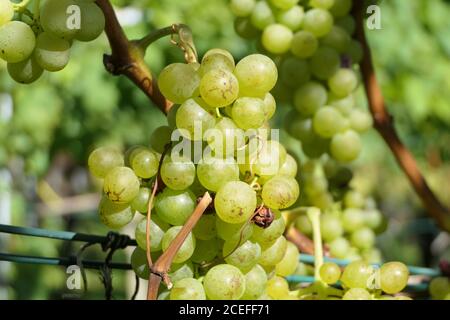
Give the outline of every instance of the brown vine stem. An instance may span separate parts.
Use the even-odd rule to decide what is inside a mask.
[[[388,113],[381,89],[377,81],[374,68],[370,48],[366,36],[364,26],[365,10],[364,1],[355,1],[354,15],[356,19],[357,25],[356,37],[362,45],[364,54],[363,59],[360,65],[369,106],[371,112],[374,120],[374,126],[383,138],[395,157],[398,163],[408,178],[415,191],[421,200],[429,216],[433,218],[436,222],[443,230],[450,231],[450,211],[443,205],[430,188],[422,174],[415,159],[412,154],[400,139],[394,126],[394,118]]]
[[[144,55],[142,51],[133,41],[129,41],[124,32],[119,22],[112,6],[109,0],[96,0],[97,5],[101,8],[105,16],[106,23],[105,27],[105,31],[109,41],[111,49],[111,55],[105,54],[103,61],[106,69],[113,75],[123,75],[130,79],[137,86],[142,90],[161,111],[167,114],[173,104],[164,97],[160,91],[155,80],[152,75],[144,60]]]
[[[168,272],[175,256],[181,247],[187,237],[212,201],[210,194],[206,192],[198,204],[193,213],[189,218],[178,234],[172,242],[167,250],[161,255],[153,266],[152,266],[150,275],[147,296],[147,300],[157,300],[158,290],[162,279],[170,289],[172,285],[168,276]]]

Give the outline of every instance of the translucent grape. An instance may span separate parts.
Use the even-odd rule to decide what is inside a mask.
[[[308,62],[305,60],[298,59],[294,57],[289,57],[284,59],[281,65],[280,69],[281,79],[285,85],[293,88],[297,88],[298,86],[303,84],[309,81],[311,77]]]
[[[369,292],[366,290],[362,288],[351,288],[351,289],[347,291],[344,295],[342,299],[345,300],[372,300],[372,298]]]
[[[297,246],[290,242],[287,243],[286,251],[283,258],[282,259],[276,266],[275,270],[277,275],[282,276],[288,276],[294,273],[297,267],[299,259],[299,254],[300,256]]]
[[[371,116],[368,112],[357,109],[353,109],[355,110],[352,110],[349,116],[350,121],[350,125],[352,129],[359,133],[363,133],[370,129],[371,128],[373,124],[373,120]]]
[[[199,280],[191,278],[185,278],[174,283],[174,284],[170,292],[170,300],[206,300],[206,296],[202,284]]]
[[[155,210],[161,220],[172,225],[180,226],[184,224],[193,212],[196,206],[196,198],[194,194],[189,190],[182,190],[178,191],[166,188],[161,193],[157,195],[155,202]]]
[[[152,149],[161,154],[164,152],[166,145],[170,143],[171,141],[172,129],[168,126],[160,126],[154,130],[150,138],[150,145]]]
[[[197,98],[198,99],[189,99],[182,104],[178,109],[176,115],[176,126],[180,129],[185,129],[179,132],[191,140],[202,140],[203,136],[207,130],[213,128],[215,123],[214,117],[206,110],[202,104],[204,103],[201,99]],[[186,135],[183,131],[186,131]]]
[[[350,245],[347,239],[343,238],[338,238],[329,243],[330,250],[330,254],[334,257],[338,258],[339,259],[344,259],[347,255],[350,248]]]
[[[131,255],[130,261],[133,270],[139,278],[146,279],[150,278],[149,277],[150,273],[148,266],[147,258],[146,253],[142,248],[136,247]]]
[[[450,291],[450,283],[448,278],[444,277],[437,277],[433,279],[432,279],[429,285],[429,291],[431,295],[434,299],[443,299]]]
[[[200,93],[205,102],[212,107],[224,107],[232,103],[238,97],[239,91],[239,85],[238,81],[234,75],[230,72],[226,70],[222,69],[213,69],[205,74],[202,78],[200,84]]]
[[[269,58],[260,54],[253,54],[244,58],[237,64],[234,72],[239,82],[240,94],[242,96],[259,97],[264,95],[274,87],[277,81],[278,73],[275,63]]]
[[[380,269],[380,279],[381,289],[385,292],[389,294],[395,294],[400,292],[406,287],[408,280],[409,276],[409,272],[407,267],[403,263],[397,262],[389,262],[382,265]]]
[[[338,26],[334,26],[331,30],[326,36],[321,39],[321,43],[326,46],[330,47],[336,50],[341,54],[345,53],[347,51],[351,41],[351,38],[347,32],[342,28]]]
[[[275,22],[275,18],[273,14],[272,10],[266,1],[258,1],[256,4],[250,17],[251,23],[257,28],[261,30],[262,30],[267,26]]]
[[[362,147],[360,136],[356,132],[352,130],[348,130],[344,132],[336,134],[331,141],[330,148],[331,154],[333,158],[341,162],[350,162],[356,159],[359,155],[361,151]]]
[[[273,266],[274,266],[280,262],[283,258],[285,254],[287,246],[287,240],[282,236],[280,236],[271,246],[263,248],[261,255],[258,261],[258,263],[264,267]]]
[[[105,196],[101,199],[98,210],[99,212],[100,218],[103,224],[112,229],[119,229],[130,223],[134,216],[134,213],[128,204],[118,204],[111,201]]]
[[[321,223],[321,233],[323,237],[323,238],[326,242],[330,242],[337,238],[342,236],[344,232],[341,222],[338,216],[336,216],[332,214],[323,214],[320,219]]]
[[[295,221],[295,227],[301,232],[306,235],[311,235],[312,233],[312,226],[309,218],[305,215],[300,215]]]
[[[365,250],[369,249],[373,247],[375,243],[375,233],[369,228],[366,227],[364,228],[359,229],[352,233],[351,237],[351,241],[352,245],[360,249]]]
[[[264,184],[262,192],[262,198],[264,202],[269,208],[276,209],[284,209],[288,208],[294,204],[298,198],[300,193],[299,186],[296,180],[293,178],[285,176],[276,176]]]
[[[341,131],[344,125],[344,120],[345,120],[342,116],[339,111],[332,107],[325,106],[319,109],[315,114],[313,120],[313,127],[316,133],[320,136],[324,138],[330,138],[340,131]]]
[[[151,251],[160,251],[162,248],[162,239],[165,233],[169,226],[163,222],[159,220],[159,218],[153,215],[150,224],[150,247]],[[138,246],[144,250],[146,250],[146,232],[147,218],[144,218],[136,225],[135,236]]]
[[[369,279],[374,271],[372,266],[363,261],[359,260],[358,261],[354,261],[345,267],[344,271],[341,278],[341,282],[348,288],[363,288],[363,289],[367,287],[369,283]]]
[[[300,1],[298,0],[270,0],[270,3],[274,6],[279,9],[283,9],[284,10],[289,9],[294,6]]]
[[[292,39],[291,46],[291,51],[296,57],[304,59],[313,56],[318,48],[319,44],[317,39],[315,35],[308,31],[302,30],[295,33]]]
[[[47,32],[42,32],[38,37],[36,41],[36,47],[34,52],[34,56],[38,64],[44,69],[53,72],[62,70],[69,62],[70,54],[70,50],[71,44],[67,41],[63,39],[57,37]]]
[[[284,278],[277,276],[273,277],[267,281],[267,294],[274,299],[283,299],[289,292],[289,286],[287,282]]]
[[[349,69],[340,69],[328,80],[328,84],[330,88],[335,95],[339,97],[344,97],[352,93],[356,88],[358,84],[358,79],[356,74],[353,70]]]
[[[189,259],[192,255],[194,251],[196,243],[195,238],[190,232],[189,234],[181,246],[179,250],[175,256],[173,260],[174,263],[180,263],[184,262]],[[165,252],[178,234],[182,228],[181,226],[176,226],[167,230],[162,239],[162,250]]]
[[[141,187],[138,194],[133,200],[130,205],[132,209],[139,212],[143,214],[146,214],[148,210],[148,205],[151,194],[151,192],[149,188]]]
[[[328,284],[332,284],[336,283],[339,279],[341,275],[341,271],[338,265],[334,263],[330,262],[326,262],[321,266],[320,271],[320,276],[321,280]]]
[[[328,97],[326,88],[318,82],[308,82],[297,89],[294,96],[294,105],[297,111],[302,114],[306,116],[312,115],[327,102]]]
[[[317,49],[315,53],[312,57],[310,63],[310,67],[312,72],[314,76],[321,80],[326,80],[335,74],[339,70],[341,63],[340,57],[338,53],[335,49],[328,47],[323,46]]]
[[[214,48],[209,50],[204,54],[202,61],[211,55],[220,54],[224,55],[225,56],[229,59],[231,64],[234,65],[234,58],[230,52],[224,49],[218,48]]]
[[[7,69],[10,76],[13,79],[17,82],[23,84],[29,84],[39,79],[43,72],[43,70],[40,65],[36,61],[33,56],[21,62],[13,63],[7,63]]]
[[[262,147],[258,149],[252,150],[254,146],[250,146],[249,154],[245,164],[249,169],[251,164],[253,173],[262,176],[269,176],[277,174],[281,165],[285,162],[287,153],[285,148],[277,141],[271,140],[263,143]]]
[[[76,40],[85,42],[92,41],[99,37],[105,28],[105,17],[102,10],[98,7],[96,3],[87,1],[80,1],[76,4],[80,7],[80,18],[81,16],[80,24],[80,28],[75,36]]]
[[[185,263],[177,264],[173,263],[170,268],[170,272],[168,274],[172,282],[176,282],[183,279],[187,278],[191,278],[194,277],[194,268],[191,262],[189,262]],[[156,259],[152,258],[154,262]]]
[[[243,97],[236,100],[232,108],[232,118],[235,123],[242,129],[246,130],[251,129],[256,129],[262,126],[266,120],[264,101],[258,98]]]
[[[259,34],[259,30],[255,28],[255,27],[251,22],[249,18],[236,18],[234,22],[234,27],[235,31],[241,38],[248,39],[252,39],[258,36]]]
[[[158,157],[155,153],[147,149],[145,149],[135,153],[131,163],[131,167],[138,177],[145,178],[143,179],[148,179],[156,175],[159,165],[159,161]]]
[[[9,22],[13,19],[14,14],[14,10],[13,3],[8,0],[0,0],[0,27],[5,24]]]
[[[285,162],[282,164],[279,170],[278,174],[280,175],[284,175],[290,177],[295,178],[297,174],[298,166],[296,161],[291,155],[287,154]]]
[[[253,229],[251,225],[246,222],[239,224],[233,224],[225,222],[217,217],[216,221],[216,225],[217,233],[218,237],[224,240],[233,241],[239,240],[242,241],[246,241],[251,238],[253,233]]]
[[[249,240],[245,241],[240,244],[240,242],[231,240],[232,241],[225,241],[222,253],[224,258],[227,263],[234,266],[238,268],[243,272],[247,272],[253,268],[256,264],[261,255],[261,249],[260,245],[256,243]]]
[[[344,201],[345,207],[350,208],[363,208],[365,205],[365,199],[363,195],[359,192],[355,190],[350,190],[345,193],[344,197]]]
[[[364,223],[364,218],[363,213],[361,210],[352,208],[348,208],[343,211],[342,219],[342,223],[345,230],[345,231],[349,232],[353,232],[363,227]]]
[[[264,104],[263,108],[265,116],[266,121],[271,119],[275,113],[277,107],[275,98],[273,96],[271,93],[267,93],[264,97]]]
[[[211,300],[238,300],[243,296],[246,287],[245,278],[241,271],[237,268],[230,265],[222,264],[212,267],[207,273],[204,278],[203,284],[207,297]]]
[[[219,254],[221,250],[221,245],[218,240],[218,239],[214,238],[210,240],[196,240],[196,247],[192,256],[191,259],[193,262],[201,264],[202,263],[207,263],[213,261]]]
[[[256,208],[256,192],[247,184],[240,181],[233,181],[227,183],[220,188],[217,193],[214,200],[217,215],[225,222],[236,224],[245,222],[253,215]]]
[[[200,69],[199,68],[200,75],[204,75],[210,71],[217,69],[222,69],[231,72],[233,72],[235,65],[234,58],[232,61],[229,56],[221,53],[217,53],[211,54],[210,52],[210,54],[203,58],[202,61]]]
[[[201,184],[207,189],[215,192],[219,190],[221,186],[231,181],[239,181],[239,170],[238,166],[236,162],[233,158],[222,159],[216,158],[209,157],[201,159],[197,166],[197,176]]]
[[[184,157],[177,157],[172,159],[172,157],[166,157],[163,162],[161,169],[161,177],[164,183],[170,188],[174,190],[184,190],[188,188],[192,185],[195,179],[196,173],[195,166],[192,161]]]
[[[17,63],[26,60],[32,53],[34,49],[36,41],[34,32],[32,30],[26,23],[19,21],[10,21],[0,27],[0,58],[10,63]]]
[[[356,104],[354,95],[353,94],[343,98],[336,97],[333,93],[330,93],[327,104],[336,108],[342,114],[346,116],[349,116]]]
[[[285,221],[283,217],[282,217],[280,213],[276,213],[274,219],[268,228],[263,228],[254,224],[253,229],[252,240],[258,242],[262,247],[267,247],[271,245],[284,233],[285,227]]]
[[[265,290],[267,282],[267,277],[266,273],[263,268],[259,265],[255,265],[250,271],[245,274],[245,281],[246,285],[244,295],[240,298],[243,300],[254,300],[261,296]]]
[[[334,5],[330,8],[330,12],[336,17],[342,17],[348,15],[352,7],[352,0],[334,0]]]
[[[72,15],[75,11],[74,8],[80,8],[80,5],[74,0],[48,0],[41,6],[40,17],[40,21],[44,31],[51,33],[58,37],[62,38],[66,40],[72,40],[79,31],[78,27],[74,18],[70,18],[69,11]]]
[[[195,227],[193,229],[193,233],[196,238],[196,239],[203,240],[210,240],[216,237],[217,233],[216,224],[216,216],[212,214],[204,214],[197,223]]]
[[[125,167],[115,167],[108,172],[105,177],[104,181],[104,185],[103,189],[106,195],[112,202],[119,203],[128,203],[132,201],[139,193],[140,183],[137,177],[133,171],[129,168]]]
[[[303,23],[303,29],[312,33],[317,37],[323,37],[331,31],[334,22],[333,17],[327,10],[320,9],[316,8],[317,9],[312,9],[306,12]]]
[[[249,16],[252,12],[255,6],[256,2],[255,0],[231,0],[230,5],[231,12],[235,15],[239,17],[244,17]]]
[[[177,63],[173,63],[164,68],[161,72],[158,79],[158,86],[164,96],[171,101],[175,103],[182,103],[193,96],[195,92],[198,88],[200,83],[200,77],[195,69],[191,64]]]
[[[263,45],[265,49],[272,53],[277,54],[281,54],[286,53],[290,49],[293,36],[292,30],[282,24],[271,24],[264,29],[261,40]]]
[[[222,117],[222,118],[218,120],[213,130],[205,133],[205,138],[207,141],[209,146],[216,156],[218,158],[231,156],[235,154],[236,149],[241,148],[245,142],[244,131],[238,127],[231,119],[226,117]]]
[[[124,158],[125,167],[126,166],[130,167],[133,159],[135,155],[136,154],[143,150],[147,150],[147,148],[143,146],[138,145],[130,147],[125,153]]]

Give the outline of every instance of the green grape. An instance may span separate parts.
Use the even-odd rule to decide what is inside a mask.
[[[231,12],[235,15],[239,17],[244,17],[249,16],[252,12],[256,4],[256,0],[231,0],[230,5]]]
[[[277,275],[280,276],[288,276],[294,273],[297,267],[299,259],[299,254],[300,256],[298,249],[293,243],[289,242],[287,244],[286,251],[282,260],[276,265],[275,270]]]
[[[177,63],[173,63],[164,68],[161,72],[158,79],[158,86],[164,96],[171,101],[175,103],[182,103],[193,96],[200,84],[200,77],[192,64]]]
[[[152,219],[150,223],[150,248],[152,252],[161,251],[162,249],[162,239],[165,233],[169,226],[163,222],[159,220],[158,216],[152,216]],[[135,236],[138,246],[144,250],[146,250],[146,234],[147,218],[144,218],[136,225]]]
[[[76,4],[80,7],[80,28],[75,36],[75,40],[87,42],[92,41],[99,37],[105,28],[105,17],[102,11],[96,3],[87,1],[80,1]]]
[[[146,279],[148,279],[150,274],[150,269],[149,271],[146,253],[144,250],[139,247],[136,247],[131,255],[130,261],[133,270],[139,278]]]
[[[297,111],[303,115],[308,116],[312,115],[327,102],[327,91],[324,86],[317,82],[308,82],[297,89],[294,96],[294,105]]]
[[[258,1],[255,6],[251,15],[250,18],[251,23],[258,29],[262,30],[267,26],[275,22],[275,18],[273,14],[272,10],[266,1]]]
[[[137,145],[129,148],[125,153],[124,158],[124,165],[130,167],[133,159],[135,155],[136,154],[141,151],[143,150],[147,150],[147,148],[143,146]]]
[[[337,238],[332,241],[329,245],[330,249],[330,254],[334,257],[338,258],[339,259],[344,259],[347,255],[350,248],[350,245],[347,239],[340,237],[342,238]]]
[[[148,211],[148,206],[151,194],[151,192],[149,188],[141,187],[138,194],[133,200],[130,205],[132,209],[139,212],[145,215]]]
[[[202,59],[202,61],[200,69],[199,68],[200,75],[204,75],[210,71],[217,69],[222,69],[226,71],[233,72],[235,65],[234,59],[230,60],[229,56],[226,55],[221,53],[217,53],[211,54],[210,52],[210,54]]]
[[[351,15],[347,15],[347,16],[342,17],[335,20],[336,25],[340,27],[346,31],[349,35],[353,35],[355,32],[356,28],[356,24],[355,20]]]
[[[342,220],[342,224],[346,232],[353,232],[363,227],[364,223],[364,217],[363,212],[359,209],[352,208],[348,208],[343,211]]]
[[[204,54],[203,59],[206,59],[209,55],[220,54],[224,55],[225,56],[229,59],[231,64],[234,65],[234,58],[230,52],[224,49],[218,48],[214,48],[209,50]]]
[[[324,36],[328,34],[331,30],[334,22],[333,17],[327,10],[320,9],[312,9],[306,12],[303,23],[303,29],[312,33],[319,38]]]
[[[267,281],[267,277],[266,273],[263,268],[259,265],[255,265],[250,271],[245,274],[245,281],[246,285],[244,295],[240,298],[243,300],[254,300],[261,296],[264,292],[266,288]]]
[[[148,179],[156,175],[158,171],[159,164],[159,160],[157,155],[152,151],[147,149],[143,149],[138,151],[134,153],[133,158],[131,163],[131,167],[138,177],[140,177],[144,179]]]
[[[326,46],[330,47],[336,50],[341,54],[345,53],[348,49],[349,44],[350,46],[351,39],[350,35],[341,27],[334,25],[331,30],[326,36],[322,38],[321,43]]]
[[[311,75],[309,69],[308,61],[304,60],[298,59],[294,57],[289,57],[284,59],[281,65],[280,70],[281,80],[285,85],[289,87],[296,88],[305,83],[309,82]]]
[[[270,0],[270,3],[274,6],[279,9],[286,10],[291,8],[296,5],[299,1],[300,0]]]
[[[290,177],[295,178],[297,175],[298,166],[296,161],[291,155],[287,154],[285,162],[282,164],[279,170],[278,174],[280,175],[284,175]]]
[[[345,193],[343,201],[346,208],[363,208],[365,205],[365,199],[363,195],[359,192],[354,190],[350,190]]]
[[[34,52],[34,56],[38,64],[45,70],[53,72],[62,70],[68,64],[70,56],[70,52],[71,44],[67,41],[57,37],[47,32],[42,32],[37,38],[36,43],[36,47]]]
[[[299,196],[300,192],[298,183],[295,179],[287,176],[283,176],[279,175],[272,178],[264,184],[262,192],[262,198],[264,202],[269,208],[276,209],[284,209],[288,208],[294,204],[297,200]]]
[[[310,63],[310,67],[313,75],[321,80],[326,80],[335,74],[339,70],[341,63],[340,57],[338,53],[335,49],[328,47],[323,46],[318,48],[315,53],[312,57]]]
[[[325,282],[327,284],[335,284],[340,278],[341,274],[341,270],[339,266],[335,263],[330,262],[326,262],[321,266],[319,271],[321,280]]]
[[[382,225],[383,221],[383,216],[381,212],[379,210],[375,209],[370,209],[365,211],[364,216],[365,225],[371,229],[376,230]]]
[[[372,300],[372,298],[369,292],[366,290],[362,288],[351,288],[351,289],[347,291],[344,295],[342,299],[345,300]]]
[[[352,129],[359,133],[363,133],[367,131],[371,128],[373,124],[373,120],[370,114],[369,114],[365,111],[360,110],[356,109],[353,109],[349,115],[350,125]]]
[[[266,289],[269,296],[274,299],[283,299],[289,292],[289,286],[287,282],[284,278],[278,276],[274,276],[267,281],[267,287]]]
[[[240,94],[242,96],[257,97],[263,96],[268,92],[272,90],[276,83],[278,78],[278,72],[275,64],[269,57],[259,54],[253,54],[244,58],[237,64],[234,72],[239,82]]]
[[[176,123],[176,116],[177,112],[180,107],[180,105],[173,105],[170,109],[167,115],[167,119],[168,125],[170,129],[175,130],[177,126]]]
[[[206,296],[202,284],[199,280],[191,278],[185,278],[175,282],[170,292],[170,300],[206,300]]]
[[[328,97],[328,102],[327,104],[336,108],[341,114],[345,116],[349,116],[353,110],[354,106],[355,107],[356,103],[354,95],[350,95],[346,97],[342,98],[339,98],[335,96],[331,91]]]
[[[124,167],[115,167],[108,172],[105,177],[104,181],[104,185],[103,189],[106,195],[112,202],[119,203],[129,203],[137,196],[139,192],[140,184],[139,180],[135,174],[130,168]]]
[[[188,159],[184,157],[166,157],[163,162],[161,169],[161,177],[166,186],[174,190],[184,190],[188,188],[193,184],[196,175],[196,171],[194,163]]]
[[[197,223],[195,227],[193,229],[193,233],[196,238],[196,239],[203,240],[210,240],[216,237],[217,233],[216,222],[216,216],[212,214],[204,214]]]
[[[253,231],[252,225],[246,222],[240,224],[236,224],[228,223],[224,221],[217,217],[216,222],[217,235],[221,239],[227,241],[234,241],[238,240],[242,241],[246,241],[252,237]]]
[[[233,266],[225,264],[221,264],[215,266],[208,271],[204,278],[203,283],[207,297],[211,300],[239,300],[244,294],[246,285],[245,282],[245,277],[239,269]]]
[[[309,3],[311,7],[317,8],[326,9],[326,10],[331,8],[334,4],[334,0],[310,0]]]
[[[236,149],[241,148],[245,142],[244,131],[236,126],[236,125],[231,119],[226,117],[221,117],[216,123],[214,130],[205,133],[205,139],[208,143],[209,146],[216,156],[218,158],[231,156],[235,154]]]
[[[323,214],[320,219],[321,223],[320,227],[321,229],[321,233],[325,242],[330,242],[337,238],[341,237],[343,235],[344,231],[340,220],[339,217],[331,214]]]
[[[264,29],[261,40],[263,45],[266,50],[272,53],[277,54],[282,54],[288,52],[290,48],[293,37],[293,31],[286,26],[282,24],[271,24]]]
[[[358,157],[360,153],[362,148],[360,136],[356,132],[352,130],[348,130],[344,132],[336,134],[331,140],[330,149],[332,157],[338,161],[346,163],[354,160]]]
[[[227,263],[236,267],[240,269],[243,273],[250,271],[256,264],[261,255],[261,248],[259,244],[248,240],[244,242],[238,242],[233,240],[231,241],[225,241],[222,252],[224,258]]]
[[[295,219],[295,227],[302,233],[308,236],[312,234],[312,225],[309,218],[305,215],[301,215]]]
[[[228,182],[233,181],[239,181],[239,168],[234,158],[230,158],[224,159],[208,157],[201,159],[197,166],[197,176],[200,182],[205,188],[214,192],[218,191],[220,187]]]
[[[150,145],[152,149],[161,154],[163,153],[167,145],[170,144],[171,140],[171,136],[173,131],[169,126],[160,126],[154,130],[150,138]]]
[[[0,58],[10,63],[17,63],[26,60],[32,53],[35,47],[36,40],[35,35],[31,28],[26,23],[19,21],[10,21],[0,27]]]
[[[172,225],[180,226],[184,224],[193,212],[196,206],[196,198],[194,194],[189,190],[183,190],[179,191],[166,188],[161,193],[157,195],[155,202],[155,210],[159,217],[164,221]]]
[[[14,10],[13,3],[8,0],[0,0],[0,27],[5,24],[9,22],[13,19],[14,14]]]
[[[236,18],[234,22],[234,28],[236,33],[242,38],[247,39],[251,39],[256,38],[259,34],[259,30],[255,28],[255,27],[251,22],[249,18]]]
[[[199,98],[194,99],[189,99],[182,104],[178,109],[176,115],[176,126],[180,129],[180,133],[189,139],[193,141],[202,140],[205,132],[209,129],[213,128],[215,123],[215,118],[204,108],[203,101]]]
[[[231,181],[221,187],[216,194],[214,201],[216,212],[219,218],[228,223],[238,224],[246,221],[252,217],[256,208],[256,192],[247,184],[240,181]]]
[[[340,69],[328,80],[328,84],[330,88],[335,95],[339,97],[343,97],[347,96],[353,92],[357,87],[358,83],[358,79],[356,74],[353,70],[349,69]]]
[[[239,85],[238,81],[234,75],[230,72],[226,70],[222,69],[213,69],[205,74],[202,78],[200,84],[200,93],[204,101],[210,106],[216,108],[224,107],[234,102],[238,96],[239,92]]]
[[[273,244],[268,247],[263,247],[260,258],[259,257],[258,263],[264,267],[275,266],[282,260],[285,254],[287,246],[287,241],[284,236],[280,236]]]
[[[314,55],[318,48],[319,43],[315,35],[308,31],[302,30],[295,33],[292,39],[291,46],[291,52],[297,57],[303,59],[308,58]]]
[[[285,148],[278,142],[274,140],[263,142],[262,147],[258,149],[252,150],[256,146],[252,145],[248,146],[249,148],[249,158],[245,163],[249,167],[246,169],[252,168],[252,172],[260,176],[271,176],[277,174],[281,165],[285,162],[287,153]],[[254,155],[253,151],[257,152]]]
[[[118,204],[110,201],[107,197],[103,196],[100,202],[98,210],[99,212],[100,218],[103,224],[112,229],[119,229],[130,223],[134,216],[134,213],[128,204]]]
[[[80,26],[76,24],[78,20],[74,18],[75,8],[80,9],[79,3],[74,0],[48,0],[43,3],[40,12],[40,22],[45,32],[48,32],[60,38],[67,40],[73,39],[79,31]]]
[[[380,279],[381,289],[385,292],[389,294],[395,294],[400,292],[406,287],[408,280],[409,276],[409,272],[407,266],[400,262],[389,262],[382,265],[380,269]]]
[[[352,245],[362,250],[366,250],[371,248],[374,246],[375,242],[375,233],[370,228],[364,227],[353,232],[351,236],[351,241]]]
[[[189,262],[185,263],[177,264],[173,263],[170,268],[170,272],[168,274],[172,282],[176,282],[183,279],[187,278],[191,278],[194,277],[194,268],[192,262]],[[153,259],[154,262],[158,259]]]
[[[294,32],[301,28],[305,13],[303,7],[297,5],[293,7],[287,10],[280,11],[276,13],[276,21],[281,24],[287,27]]]
[[[264,103],[263,108],[266,121],[271,119],[274,115],[277,107],[275,98],[273,96],[271,93],[267,93],[264,97]]]
[[[347,265],[345,268],[341,278],[341,281],[345,287],[350,288],[363,288],[363,289],[367,287],[371,276],[374,271],[372,266],[363,261],[359,260],[358,261],[354,261]]]
[[[383,259],[380,250],[379,250],[375,248],[372,248],[368,250],[365,250],[362,254],[363,259],[369,263],[373,264],[377,264],[382,262]]]
[[[256,129],[261,127],[265,123],[266,119],[264,101],[258,98],[244,97],[237,99],[233,105],[232,110],[232,118],[235,123],[242,129],[246,130],[251,129]]]
[[[265,228],[255,225],[253,225],[253,229],[252,240],[257,242],[263,247],[267,247],[273,244],[284,232],[286,225],[284,219],[279,212],[276,212],[273,220],[269,227]]]
[[[352,0],[335,0],[334,3],[334,5],[330,8],[330,12],[336,17],[343,17],[349,14],[350,11],[352,7]]]
[[[13,79],[17,82],[23,84],[29,84],[35,81],[41,77],[43,70],[40,66],[36,61],[34,57],[30,57],[30,58],[20,62],[14,63],[7,63],[7,69],[10,76]]]
[[[313,120],[313,127],[316,133],[320,136],[324,138],[331,138],[337,133],[341,131],[344,125],[344,120],[345,120],[342,116],[339,111],[332,107],[325,106],[319,109],[315,114]]]
[[[444,277],[437,277],[433,279],[432,279],[429,285],[429,291],[432,297],[439,300],[444,299],[444,298],[450,291],[450,283],[448,278]]]
[[[285,122],[285,129],[291,136],[300,141],[311,140],[312,136],[313,136],[312,121],[310,118],[305,118],[299,114],[296,110],[292,110],[286,115]]]
[[[192,261],[199,264],[211,262],[219,255],[220,251],[220,245],[218,239],[214,238],[209,240],[196,240],[196,247],[193,254],[191,258]]]
[[[175,256],[173,260],[174,263],[182,263],[188,260],[192,255],[194,251],[196,244],[196,239],[190,232],[189,234],[183,243]],[[162,239],[162,249],[164,252],[167,250],[182,228],[181,226],[175,226],[167,230]]]
[[[354,63],[356,64],[361,62],[363,58],[364,54],[364,51],[362,45],[357,41],[356,40],[352,40],[349,45],[346,53],[350,56],[352,63]]]

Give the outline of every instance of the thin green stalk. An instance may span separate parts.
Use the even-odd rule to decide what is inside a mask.
[[[313,231],[314,252],[315,262],[314,266],[315,268],[315,277],[317,281],[321,281],[320,274],[319,270],[323,264],[323,253],[322,240],[320,226],[320,213],[321,215],[320,209],[316,208],[309,208],[307,211],[307,215],[311,222]]]

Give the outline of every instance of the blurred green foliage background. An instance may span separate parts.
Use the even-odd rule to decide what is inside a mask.
[[[61,72],[46,75],[32,86],[18,85],[8,78],[4,63],[0,63],[0,223],[101,234],[108,232],[99,222],[95,214],[96,198],[92,196],[82,203],[63,202],[63,208],[41,203],[94,193],[99,189],[84,170],[90,150],[100,145],[114,145],[124,149],[133,144],[147,144],[152,130],[166,121],[163,114],[135,87],[126,78],[109,76],[102,65],[102,55],[109,51],[106,36],[93,42],[74,45],[70,64]],[[387,104],[403,140],[416,157],[427,179],[441,199],[450,207],[450,19],[450,3],[443,0],[381,0],[382,29],[368,32],[379,78]],[[364,139],[364,154],[354,165],[359,187],[376,198],[382,210],[390,220],[390,228],[378,241],[387,260],[399,260],[412,264],[434,266],[440,257],[450,257],[449,238],[442,235],[436,239],[439,232],[427,218],[416,196],[380,137],[373,129]],[[179,22],[186,23],[192,28],[196,45],[200,55],[210,48],[219,47],[229,49],[237,59],[253,51],[254,44],[245,42],[236,35],[233,28],[233,18],[227,7],[227,0],[114,0],[120,18],[130,38],[141,37],[151,30]],[[67,292],[65,284],[67,277],[63,268],[11,264],[0,261],[0,299],[62,299]],[[58,241],[33,239],[14,236],[0,236],[0,251],[57,257],[76,253],[80,244],[62,244]],[[146,54],[146,60],[155,75],[166,65],[183,59],[178,49],[166,38],[152,45]],[[115,298],[125,298],[131,295],[134,285],[133,276],[117,270],[113,278]],[[78,293],[84,298],[102,298],[103,291],[97,272],[89,272],[89,294]],[[280,106],[279,117],[273,121],[278,127],[284,107]],[[117,260],[126,260],[127,251],[116,255]],[[92,251],[86,256],[101,259],[101,255]],[[365,104],[362,91],[360,103]]]

